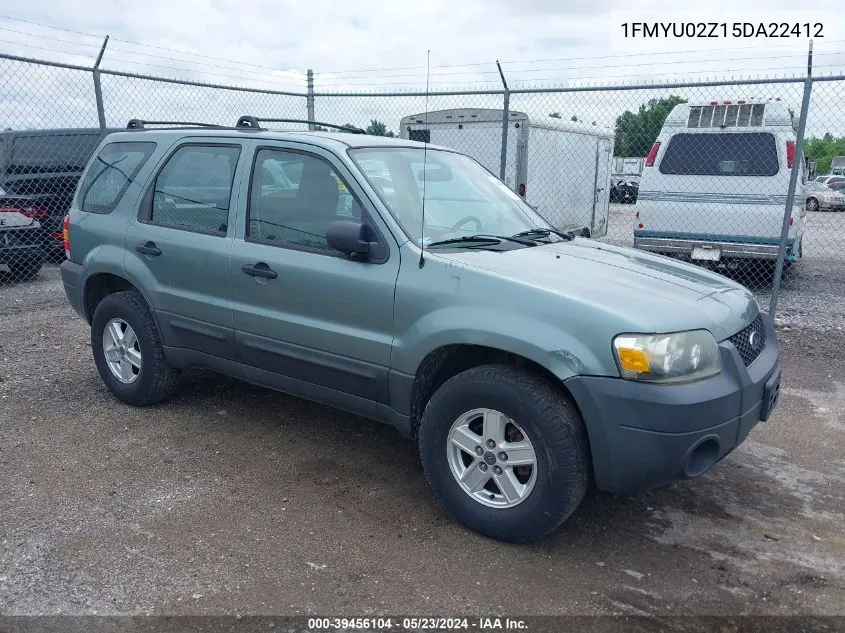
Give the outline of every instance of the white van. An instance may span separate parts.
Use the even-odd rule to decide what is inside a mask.
[[[738,101],[679,104],[673,108],[647,158],[640,183],[634,223],[634,247],[681,258],[712,267],[735,267],[740,260],[776,260],[786,203],[790,173],[795,153],[795,136],[792,117],[787,107],[779,101]],[[806,210],[802,190],[807,175],[803,168],[791,212],[786,263],[791,264],[801,257]]]

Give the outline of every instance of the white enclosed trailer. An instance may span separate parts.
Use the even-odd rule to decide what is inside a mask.
[[[554,226],[563,230],[580,230],[594,238],[607,234],[610,175],[614,133],[598,127],[561,122],[551,117],[538,122],[524,113],[511,111],[508,118],[506,159],[503,180],[513,190],[520,195]],[[503,110],[473,108],[443,110],[406,116],[400,121],[400,134],[402,138],[427,142],[455,150],[472,157],[497,176],[501,176]]]

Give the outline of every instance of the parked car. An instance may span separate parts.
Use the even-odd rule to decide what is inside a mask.
[[[828,185],[841,182],[845,182],[845,176],[831,175],[823,175],[815,178],[814,181],[823,184]]]
[[[669,114],[647,158],[640,186],[634,230],[634,247],[690,261],[709,268],[736,268],[743,264],[762,265],[774,274],[795,149],[795,133],[790,112],[785,103],[776,100],[752,102],[728,100],[676,105]],[[794,198],[788,229],[785,267],[801,260],[806,214],[804,200],[799,195]]]
[[[69,302],[90,325],[93,360],[110,393],[127,404],[142,406],[166,399],[177,387],[180,370],[196,365],[385,422],[417,442],[425,475],[438,497],[461,522],[485,535],[521,543],[547,536],[577,508],[590,484],[612,492],[651,487],[702,475],[735,448],[776,406],[780,383],[779,348],[772,322],[744,286],[700,267],[554,230],[528,203],[474,159],[457,152],[422,142],[345,133],[269,131],[255,118],[243,117],[233,129],[143,129],[142,124],[105,138],[85,172],[65,222],[69,240],[61,274]]]
[[[835,192],[845,192],[845,179],[839,181],[829,181],[825,184],[829,189]]]
[[[840,193],[828,186],[818,182],[807,182],[805,186],[806,204],[807,211],[841,211],[845,210],[845,194]]]
[[[64,254],[62,245],[61,222],[70,204],[80,176],[100,141],[110,131],[97,128],[74,128],[7,131],[0,132],[0,207],[18,210],[27,215],[37,217],[41,227],[39,241],[46,257],[60,260]]]
[[[42,266],[44,259],[44,254],[41,245],[42,228],[34,213],[12,208],[0,207],[0,278],[10,278],[16,281],[27,280],[36,276]]]
[[[613,180],[610,189],[610,202],[615,203],[628,203],[632,204],[636,202],[639,188],[639,179],[635,177],[621,177]]]

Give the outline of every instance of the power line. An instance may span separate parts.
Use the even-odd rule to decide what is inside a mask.
[[[631,79],[631,75],[611,75],[598,77],[594,76],[558,77],[533,78],[528,82],[517,79],[511,80],[517,83],[522,84],[533,82],[539,83],[543,82],[560,83],[564,81],[575,81],[594,80],[599,83],[609,79]],[[420,86],[421,82],[356,83],[350,84],[344,84],[341,80],[337,82],[338,87],[361,88],[383,88],[388,89],[394,86]],[[688,70],[664,73],[651,77],[645,76],[637,78],[645,82],[659,82],[663,76],[668,76],[692,74],[698,75],[703,74],[719,75],[719,70],[709,69],[692,71]],[[750,74],[760,72],[760,68],[747,68],[743,69],[731,69],[731,75]],[[461,81],[442,81],[435,84],[439,86],[450,85],[458,85],[467,86],[469,82]],[[766,68],[765,71],[796,71],[796,67],[788,66],[783,66],[772,68]],[[477,84],[493,84],[498,88],[502,87],[499,81],[484,80]],[[829,69],[835,66],[822,66]],[[322,86],[318,92],[325,89]],[[729,79],[720,79],[719,81],[728,80]]]
[[[106,60],[108,62],[119,62],[143,66],[156,69],[161,69],[174,70],[184,72],[194,72],[209,76],[252,81],[259,81],[259,79],[211,72],[203,70],[170,66],[112,57]],[[16,46],[20,46],[59,53],[66,55],[72,55],[81,56],[82,54],[70,51],[34,45],[0,39],[0,43],[8,44]],[[264,76],[261,81],[268,82],[283,86],[302,88],[303,84],[296,84],[294,79],[286,81]]]
[[[139,42],[112,37],[109,44],[116,43],[126,44],[161,50],[173,53],[178,53],[184,55],[189,55],[212,60],[233,63],[233,60],[196,53],[192,52]],[[102,40],[104,36],[81,32],[23,19],[6,16],[0,16],[0,19],[4,19],[12,21],[22,22],[45,28],[53,29],[77,34],[95,38]],[[136,52],[123,49],[115,49],[127,53],[142,55],[147,55],[153,57],[159,57],[163,59],[173,59],[170,57],[158,56],[147,53]],[[279,68],[250,63],[252,67],[275,71],[281,70]],[[192,62],[188,60],[173,60],[176,61],[185,61],[185,63],[194,63],[199,64],[199,62]],[[28,33],[35,36],[36,34]]]
[[[626,59],[630,57],[655,56],[672,56],[680,54],[700,54],[701,50],[687,50],[685,51],[629,53],[622,53],[614,55],[569,57],[565,58],[550,58],[523,60],[501,61],[501,65],[510,65],[534,63],[579,61],[603,59]],[[398,70],[424,70],[425,66],[413,66],[409,67],[394,67],[367,69],[354,69],[334,71],[319,71],[319,74],[331,74],[336,75],[365,72],[380,72]],[[456,64],[434,65],[430,68],[451,68],[492,65],[492,61]],[[759,50],[763,47],[758,46],[733,47],[714,49],[709,49],[708,52],[727,52],[749,50]],[[773,43],[767,47],[774,48],[794,46],[795,42]],[[824,44],[831,44],[845,42],[845,39],[825,41]],[[795,54],[805,54],[800,51]]]
[[[644,62],[629,64],[614,64],[613,68],[630,68],[660,65],[660,66],[682,64],[725,63],[725,59],[705,59],[701,60],[680,60]],[[607,64],[588,66],[568,66],[552,68],[520,69],[517,73],[526,73],[547,72],[607,68]],[[796,54],[762,57],[748,57],[732,58],[729,62],[758,60],[765,61],[776,59],[786,59],[795,58],[803,63],[806,59],[806,53],[794,53]],[[432,74],[432,77],[467,75],[494,75],[498,77],[498,71],[492,70],[490,71],[473,71],[445,72]],[[380,75],[379,79],[394,78],[406,78],[414,76],[413,74],[400,74],[398,75]],[[352,79],[371,79],[367,76],[345,76],[338,78],[343,80]],[[845,55],[845,51],[833,53],[821,53],[821,55]]]

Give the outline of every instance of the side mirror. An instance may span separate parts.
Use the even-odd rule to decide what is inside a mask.
[[[365,255],[370,253],[371,243],[367,239],[367,226],[363,223],[351,221],[334,221],[328,225],[326,233],[326,238],[328,246],[333,249],[350,256],[354,254]]]

